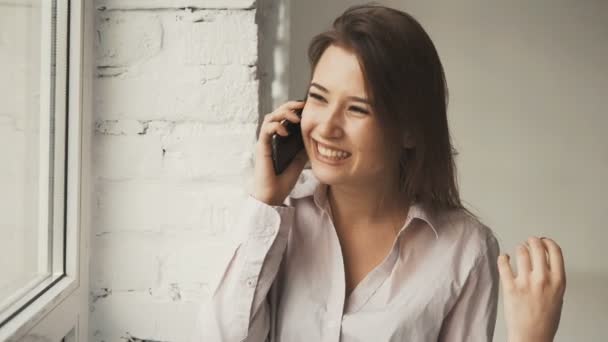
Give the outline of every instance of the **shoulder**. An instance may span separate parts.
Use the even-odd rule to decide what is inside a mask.
[[[437,218],[437,222],[440,238],[445,243],[451,246],[457,253],[461,255],[464,262],[476,264],[483,259],[488,259],[494,261],[498,256],[500,252],[500,246],[495,233],[491,228],[463,209],[454,209],[441,213]]]

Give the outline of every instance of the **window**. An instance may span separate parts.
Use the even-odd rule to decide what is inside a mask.
[[[3,157],[0,170],[0,340],[21,338],[37,329],[51,333],[48,327],[57,325],[52,323],[52,315],[47,315],[48,311],[70,302],[67,298],[76,296],[86,302],[86,291],[81,284],[84,277],[88,277],[88,266],[78,261],[87,260],[83,250],[82,227],[80,223],[81,164],[80,153],[82,146],[81,123],[84,118],[82,88],[82,36],[84,13],[81,0],[0,0],[0,153]],[[51,332],[53,336],[60,334],[55,340],[77,336],[73,324]],[[75,304],[74,308],[87,306]]]

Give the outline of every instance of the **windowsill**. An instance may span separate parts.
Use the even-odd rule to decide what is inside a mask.
[[[44,291],[34,302],[26,306],[24,310],[20,312],[9,320],[6,325],[0,328],[0,341],[11,340],[18,341],[44,317],[73,292],[78,288],[79,284],[76,278],[65,276],[55,276],[47,279],[33,289],[30,293],[39,293]],[[28,301],[32,299],[30,297],[21,299],[11,307],[11,312],[24,305]],[[50,286],[47,291],[43,290]]]

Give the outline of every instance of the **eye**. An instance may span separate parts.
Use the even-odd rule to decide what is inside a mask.
[[[325,100],[322,96],[315,93],[309,93],[309,97],[313,98],[317,100],[325,102]]]
[[[351,105],[350,110],[357,112],[359,112],[364,114],[368,114],[370,113],[366,110],[360,107],[352,106]]]

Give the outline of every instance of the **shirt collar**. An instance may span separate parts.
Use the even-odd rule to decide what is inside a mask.
[[[327,212],[328,208],[327,193],[328,185],[320,182],[313,174],[311,169],[304,169],[296,185],[290,194],[290,198],[300,198],[312,196],[315,204],[319,209]],[[410,206],[407,218],[403,227],[400,228],[398,235],[408,226],[413,219],[418,219],[424,221],[427,225],[434,233],[437,240],[439,238],[437,229],[438,225],[438,217],[429,209],[418,203],[415,203]]]

